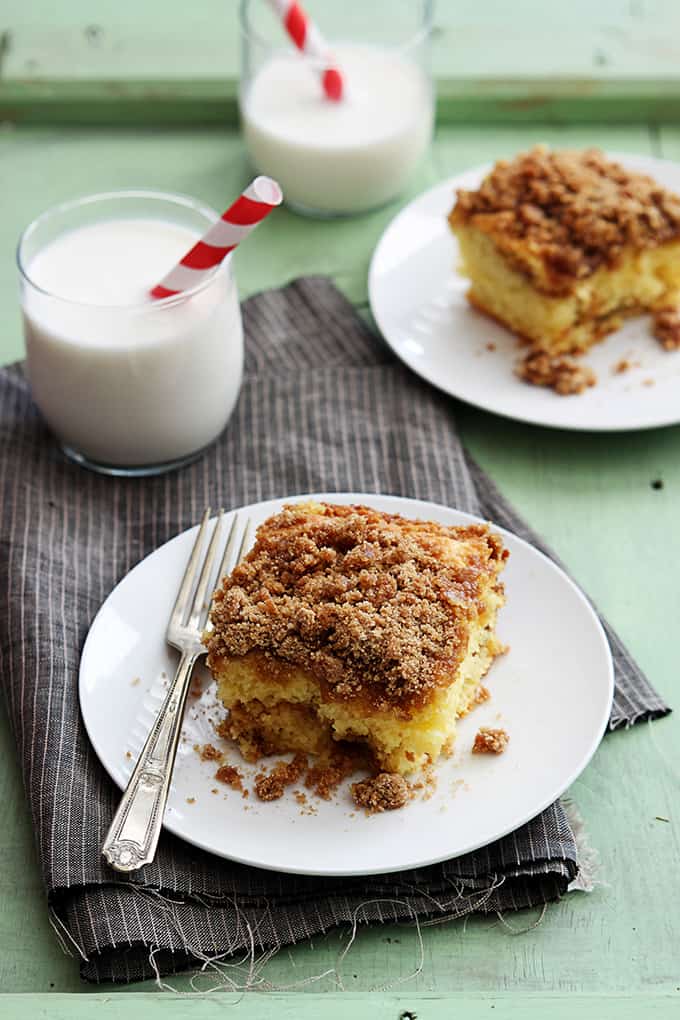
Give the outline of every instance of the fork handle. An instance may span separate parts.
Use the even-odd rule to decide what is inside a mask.
[[[193,670],[198,654],[184,652],[182,656],[173,681],[148,736],[103,844],[102,854],[114,870],[131,873],[153,860],[158,842],[170,786],[182,722],[183,713]]]

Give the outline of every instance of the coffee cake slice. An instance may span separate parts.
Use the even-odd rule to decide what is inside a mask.
[[[468,301],[514,331],[534,349],[552,355],[579,353],[621,325],[622,317],[676,305],[680,297],[680,199],[648,176],[624,168],[597,150],[554,152],[540,146],[509,161],[499,161],[477,190],[460,190],[448,221],[459,243],[463,273],[471,279]]]
[[[364,745],[376,769],[407,774],[452,749],[456,720],[476,700],[483,677],[502,648],[494,632],[497,611],[505,601],[499,574],[508,555],[499,536],[482,523],[456,528],[382,513],[367,507],[309,503],[288,506],[259,527],[253,549],[216,592],[212,616],[213,630],[207,635],[208,665],[217,683],[218,697],[230,712],[221,730],[236,741],[245,759],[289,751],[325,754],[342,741]]]

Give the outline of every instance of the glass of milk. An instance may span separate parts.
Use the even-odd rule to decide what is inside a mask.
[[[432,0],[391,0],[391,4],[373,4],[365,0],[343,0],[334,4],[303,3],[327,41],[344,81],[343,98],[336,103],[325,96],[319,77],[325,66],[295,49],[267,0],[241,0],[242,64],[239,99],[244,138],[253,164],[259,172],[273,176],[281,184],[287,204],[300,213],[326,217],[353,214],[377,208],[402,193],[431,142],[435,101],[429,67],[429,48],[432,20]]]
[[[67,455],[84,466],[113,475],[149,475],[176,468],[197,457],[222,432],[235,406],[242,378],[243,340],[239,301],[229,255],[216,271],[193,289],[162,300],[152,300],[149,292],[219,217],[215,211],[185,196],[152,192],[130,191],[93,195],[57,206],[36,219],[23,233],[17,250],[28,374],[34,400]]]

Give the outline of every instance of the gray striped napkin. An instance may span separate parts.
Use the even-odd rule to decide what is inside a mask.
[[[238,408],[226,432],[202,460],[175,474],[144,480],[102,478],[66,463],[37,415],[20,367],[0,371],[0,571],[8,580],[7,600],[0,621],[1,675],[22,768],[52,920],[66,948],[79,957],[84,979],[127,981],[195,966],[253,949],[273,949],[352,922],[438,921],[477,911],[497,911],[544,903],[562,895],[578,873],[577,842],[562,804],[555,804],[517,832],[480,851],[431,867],[392,875],[332,881],[262,872],[214,858],[164,833],[155,864],[126,880],[103,865],[98,850],[119,797],[89,745],[80,720],[76,690],[79,653],[94,614],[115,583],[145,554],[196,521],[206,504],[232,506],[307,491],[358,491],[393,493],[445,503],[490,519],[541,545],[460,446],[451,401],[419,381],[399,363],[327,280],[313,277],[249,299],[244,306],[247,343],[246,374]],[[668,709],[610,629],[617,681],[611,728],[666,714]]]

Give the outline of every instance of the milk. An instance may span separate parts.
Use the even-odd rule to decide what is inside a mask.
[[[430,142],[433,119],[433,100],[430,82],[422,69],[411,58],[379,47],[359,44],[347,44],[335,46],[334,53],[347,85],[341,102],[331,102],[324,95],[317,72],[309,62],[294,54],[272,56],[242,89],[241,108],[244,136],[253,162],[259,171],[273,176],[280,182],[287,202],[302,209],[328,213],[350,213],[377,207],[401,192]]]
[[[61,234],[41,248],[25,267],[23,302],[28,374],[34,398],[46,420],[68,451],[101,465],[134,467],[161,465],[187,457],[209,444],[224,428],[236,402],[242,377],[243,342],[238,296],[230,267],[224,264],[213,279],[191,297],[154,302],[147,293],[198,239],[199,234],[184,226],[158,219],[123,218],[97,221]]]

